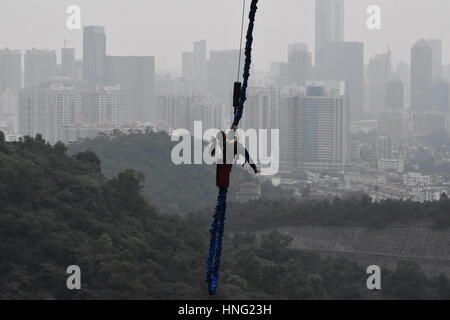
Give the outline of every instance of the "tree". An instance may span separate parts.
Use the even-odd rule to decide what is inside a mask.
[[[81,152],[76,154],[74,157],[79,161],[87,163],[93,165],[99,172],[101,169],[101,161],[95,153],[91,151],[84,151],[86,152]]]

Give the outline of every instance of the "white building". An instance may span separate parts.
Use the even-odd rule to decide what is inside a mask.
[[[410,172],[408,173],[407,173],[403,176],[403,180],[404,184],[409,186],[422,185],[428,186],[432,184],[432,177],[429,175],[424,175],[420,173]]]
[[[67,86],[60,84],[54,84],[47,88],[28,88],[21,91],[20,96],[19,119],[19,130],[22,135],[34,136],[39,133],[47,140],[52,143],[59,141],[66,142],[76,141],[80,138],[91,137],[96,135],[100,132],[108,132],[114,128],[118,128],[119,124],[120,96],[120,87],[98,87],[95,93],[86,93],[75,90],[73,86]]]
[[[372,175],[366,174],[352,173],[348,173],[344,175],[344,180],[345,184],[350,185],[359,185],[378,186],[385,185],[386,183],[386,176],[382,175]]]
[[[280,126],[280,136],[281,144],[280,148],[282,163],[287,167],[303,167],[305,163],[313,163],[342,164],[347,163],[349,159],[349,115],[346,97],[337,95],[326,91],[325,87],[321,86],[309,86],[305,95],[299,94],[284,94],[281,99]]]
[[[404,160],[400,159],[381,159],[379,160],[378,161],[378,171],[383,172],[389,171],[393,171],[399,173],[403,173],[404,171]]]
[[[448,194],[448,190],[442,187],[427,187],[417,186],[412,189],[413,200],[422,202],[429,201],[439,201],[443,193]]]

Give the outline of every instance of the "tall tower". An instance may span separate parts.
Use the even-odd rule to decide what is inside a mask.
[[[320,64],[322,61],[322,54],[323,46],[328,42],[344,41],[344,0],[316,0],[316,15],[315,38],[315,64]]]
[[[433,62],[432,47],[424,40],[422,39],[415,43],[411,51],[411,108],[415,111],[429,111],[432,105],[433,81]]]
[[[393,70],[392,71],[391,54],[392,53],[388,52],[385,54],[379,54],[377,55],[369,61],[369,104],[371,111],[376,112],[382,111],[386,108],[387,82],[391,79]]]
[[[442,63],[442,41],[439,39],[427,39],[426,42],[430,45],[432,52],[432,77],[433,81],[436,81],[441,79],[443,66]]]
[[[195,91],[206,92],[206,76],[207,72],[206,68],[207,62],[207,57],[206,42],[207,41],[203,40],[198,42],[194,42],[194,50],[191,52],[183,52],[182,57],[182,74],[185,79],[191,82],[192,88]]]
[[[88,26],[84,28],[83,37],[83,80],[88,81],[91,88],[95,88],[96,84],[103,84],[105,73],[106,41],[105,28],[98,26]]]
[[[346,97],[338,95],[336,92],[332,92],[321,86],[308,86],[306,95],[291,93],[283,94],[281,98],[280,128],[281,148],[281,159],[284,166],[289,169],[297,166],[300,162],[321,163],[344,163],[348,161],[349,121],[349,117]]]
[[[5,90],[10,89],[16,91],[20,90],[21,86],[22,62],[22,58],[20,50],[11,50],[7,48],[0,51],[0,93],[4,92]]]
[[[57,59],[55,51],[45,50],[38,50],[33,48],[32,50],[27,50],[25,54],[25,58],[24,79],[25,87],[36,87],[43,83],[48,82],[52,76],[56,76],[56,69]]]
[[[302,43],[296,43],[288,46],[288,76],[290,85],[296,85],[305,86],[307,80],[311,80],[312,62],[312,55],[308,52],[308,48],[306,44]]]
[[[361,119],[363,111],[364,79],[364,44],[359,42],[329,42],[324,46],[322,68],[322,79],[329,81],[345,81],[345,93],[348,99],[349,109],[352,121],[359,119]]]
[[[62,75],[66,77],[72,78],[72,79],[76,77],[76,58],[75,49],[73,48],[62,48],[61,53]]]
[[[138,121],[151,121],[156,115],[153,107],[154,103],[153,101],[155,93],[155,58],[151,56],[107,56],[105,62],[105,82],[109,85],[120,86],[120,100],[121,104],[119,120],[121,124],[129,124]]]

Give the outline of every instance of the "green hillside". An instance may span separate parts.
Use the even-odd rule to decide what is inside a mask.
[[[141,197],[144,177],[135,171],[127,170],[110,179],[101,174],[101,162],[93,152],[86,152],[67,157],[65,145],[50,146],[39,136],[35,139],[27,137],[21,142],[6,143],[0,133],[0,257],[0,299],[196,299],[207,298],[203,277],[207,250],[209,215],[179,217],[175,215],[161,215]],[[291,239],[274,231],[260,239],[244,230],[238,234],[233,227],[228,230],[225,242],[222,275],[218,298],[225,299],[341,299],[450,298],[450,286],[446,277],[426,278],[416,264],[400,264],[396,272],[383,272],[383,291],[378,294],[365,289],[366,271],[353,263],[340,259],[325,259],[313,254],[289,249]],[[66,268],[70,265],[79,265],[82,271],[82,291],[71,291],[66,288]],[[238,216],[230,213],[230,226],[235,226]],[[159,184],[151,180],[145,184]]]
[[[170,137],[164,132],[148,132],[143,133],[117,134],[113,136],[101,136],[94,139],[89,139],[69,146],[69,152],[73,154],[79,152],[89,150],[97,154],[102,162],[102,171],[108,177],[113,177],[124,170],[132,169],[144,174],[145,178],[143,189],[143,196],[163,212],[184,213],[201,208],[214,206],[217,195],[217,189],[215,185],[215,166],[201,165],[174,165],[171,159],[171,152],[176,143],[171,141]],[[232,185],[230,189],[230,195],[234,200],[234,195],[240,183],[251,181],[252,177],[244,170],[238,166],[234,167],[232,178]]]

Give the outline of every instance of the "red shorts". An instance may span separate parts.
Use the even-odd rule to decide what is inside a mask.
[[[217,164],[216,175],[216,183],[217,187],[229,187],[230,181],[230,176],[232,169],[232,165],[230,164]]]

